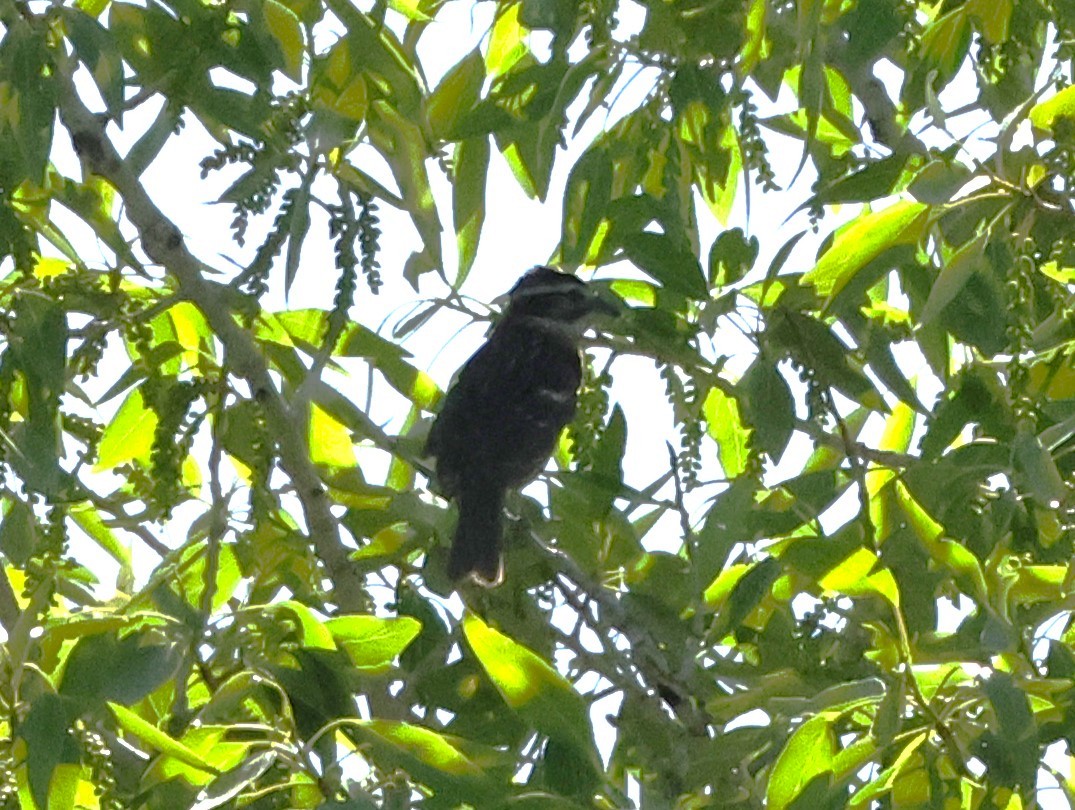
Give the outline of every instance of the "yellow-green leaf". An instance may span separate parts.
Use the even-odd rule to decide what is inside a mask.
[[[390,7],[407,17],[408,19],[421,22],[430,21],[432,18],[422,10],[423,0],[389,0]]]
[[[930,207],[918,202],[900,201],[881,211],[864,213],[838,232],[829,248],[821,257],[813,268],[803,276],[802,283],[814,286],[819,294],[831,300],[843,289],[860,270],[884,251],[896,245],[917,243],[923,235]]]
[[[506,72],[529,51],[525,41],[527,30],[519,21],[520,2],[514,2],[501,10],[493,27],[485,59],[487,75],[496,76]]]
[[[1032,124],[1039,129],[1048,130],[1052,129],[1056,121],[1061,118],[1075,118],[1075,84],[1061,90],[1055,95],[1050,98],[1035,105],[1029,112],[1029,118]]]
[[[984,573],[978,560],[973,553],[958,543],[944,537],[944,528],[931,517],[900,480],[894,483],[897,500],[910,526],[926,551],[933,559],[954,573],[973,598],[983,603],[988,602],[988,590]]]
[[[310,426],[309,435],[310,457],[314,463],[336,468],[343,467],[353,467],[357,464],[350,430],[317,405],[310,405]]]
[[[719,458],[726,478],[734,478],[742,474],[746,469],[749,458],[749,440],[751,429],[743,424],[737,400],[726,394],[718,387],[713,387],[707,396],[703,407],[707,432],[718,444]]]
[[[455,282],[456,288],[462,284],[470,270],[476,256],[481,232],[485,218],[486,179],[490,155],[489,138],[484,136],[468,139],[458,144],[455,154],[453,193],[453,216],[457,242],[459,267]]]
[[[118,725],[125,731],[138,739],[149,747],[162,754],[173,757],[181,762],[206,773],[219,774],[218,769],[185,745],[151,724],[129,709],[115,702],[107,702],[116,719]]]
[[[285,63],[287,76],[297,82],[301,80],[301,73],[304,51],[304,39],[301,21],[294,11],[276,0],[264,0],[264,14],[267,28],[280,47]]]
[[[270,607],[274,614],[284,614],[290,617],[299,631],[300,643],[304,648],[332,650],[337,648],[332,634],[324,622],[316,616],[309,607],[293,600],[289,600]]]
[[[988,234],[984,232],[960,247],[945,264],[931,288],[930,293],[919,317],[919,327],[924,326],[933,321],[962,290],[973,276],[975,272],[985,264],[985,250]]]
[[[861,546],[822,577],[817,583],[824,589],[849,596],[878,595],[895,608],[899,609],[899,591],[892,573],[886,568],[880,568],[877,554]]]
[[[391,617],[380,617],[368,615],[349,615],[329,619],[324,625],[339,644],[348,654],[355,666],[367,671],[386,671],[392,662],[417,636],[421,629],[421,623],[411,616]]]
[[[766,806],[773,810],[782,810],[793,805],[801,793],[812,780],[825,774],[833,774],[837,747],[832,725],[838,714],[834,712],[823,712],[807,720],[794,733],[778,756],[769,779],[766,794]]]
[[[576,750],[589,753],[593,750],[593,739],[585,702],[567,680],[534,652],[487,625],[476,615],[468,613],[463,623],[464,636],[491,681],[506,703],[525,721],[549,737],[572,746]]]
[[[485,66],[480,52],[476,50],[471,52],[450,69],[430,95],[426,108],[428,121],[436,137],[449,139],[459,122],[479,101],[485,77]]]
[[[112,420],[105,428],[98,449],[98,460],[94,467],[95,472],[107,471],[127,461],[135,460],[148,465],[158,418],[155,412],[145,406],[140,389],[135,389],[127,397]]]

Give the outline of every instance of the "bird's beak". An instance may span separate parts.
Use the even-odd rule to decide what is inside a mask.
[[[614,318],[619,317],[622,310],[622,305],[619,298],[611,290],[603,289],[593,291],[590,307],[592,313]]]

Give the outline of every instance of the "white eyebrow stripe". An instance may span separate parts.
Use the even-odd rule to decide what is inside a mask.
[[[577,285],[568,285],[561,283],[528,287],[520,290],[516,294],[528,295],[543,294],[561,294],[571,292],[582,291],[585,289],[581,284]]]

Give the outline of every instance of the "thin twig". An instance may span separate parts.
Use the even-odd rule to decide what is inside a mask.
[[[680,476],[677,455],[671,442],[666,442],[671,470],[671,475],[674,485],[674,499],[675,509],[679,516],[684,545],[689,556],[693,558],[694,554],[693,530],[691,526],[690,517],[684,501],[684,490]]]

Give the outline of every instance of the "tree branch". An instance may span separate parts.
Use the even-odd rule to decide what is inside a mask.
[[[125,199],[127,216],[137,230],[146,255],[164,268],[176,279],[181,296],[197,306],[225,348],[225,360],[233,372],[247,382],[255,399],[263,406],[271,432],[277,443],[280,465],[293,482],[304,513],[310,539],[334,587],[333,596],[338,608],[349,612],[365,609],[369,602],[361,577],[350,563],[346,547],[342,545],[339,524],[331,512],[329,500],[317,470],[310,461],[304,439],[307,427],[290,407],[275,384],[267,363],[251,336],[241,328],[226,300],[219,293],[219,288],[202,277],[203,264],[187,248],[182,234],[158,207],[108,139],[100,119],[85,106],[74,87],[71,64],[62,60],[58,66],[59,114],[71,136],[76,151],[93,172],[107,179]]]
[[[536,545],[551,558],[553,565],[561,571],[561,579],[556,583],[566,598],[572,585],[600,608],[605,629],[610,626],[619,631],[631,645],[630,664],[636,671],[648,697],[661,700],[693,735],[706,736],[706,728],[711,722],[704,710],[695,703],[691,689],[681,682],[678,675],[668,671],[664,655],[649,634],[635,626],[616,595],[591,579],[562,551],[546,546],[535,538]],[[575,610],[585,617],[584,606],[575,604]],[[602,628],[594,624],[593,629],[600,634]]]
[[[805,433],[818,444],[834,449],[840,450],[846,454],[852,454],[859,459],[874,463],[879,466],[894,469],[904,469],[921,461],[919,457],[910,454],[874,449],[861,442],[849,440],[827,432],[814,422],[802,419],[796,419],[794,425],[795,429]]]

